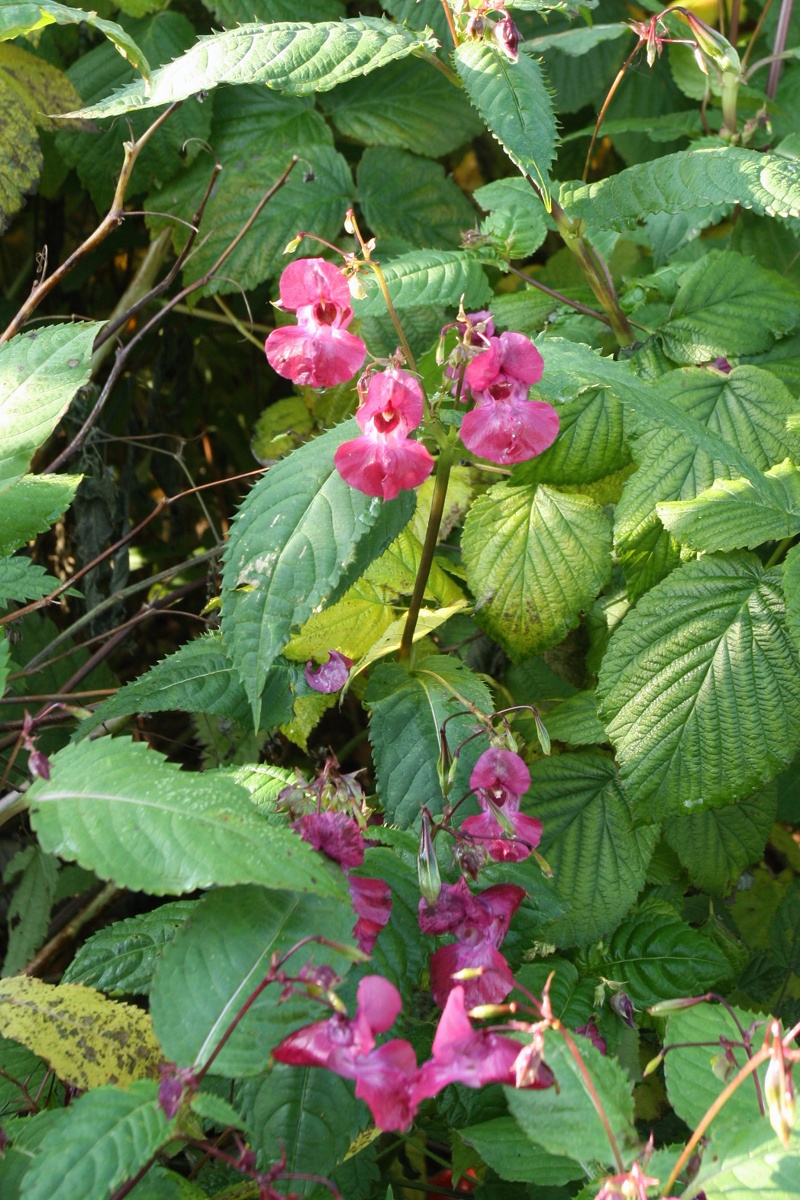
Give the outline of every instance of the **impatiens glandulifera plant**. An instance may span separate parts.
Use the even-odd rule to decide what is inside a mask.
[[[95,14],[42,0],[0,7],[0,228],[13,223],[0,256],[5,332],[0,335],[0,808],[8,938],[0,981],[0,1195],[30,1200],[337,1198],[372,1200],[470,1189],[478,1200],[722,1200],[800,1196],[793,1071],[799,1053],[800,443],[800,48],[792,0],[661,5],[658,0],[380,0],[246,0],[117,0]]]

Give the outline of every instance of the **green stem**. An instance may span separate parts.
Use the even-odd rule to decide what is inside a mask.
[[[793,545],[796,539],[796,535],[792,535],[787,537],[780,541],[765,565],[765,570],[768,570],[779,562]]]
[[[721,79],[721,103],[723,118],[723,129],[733,138],[737,133],[737,105],[740,76],[734,71],[723,71]]]
[[[409,660],[415,631],[437,544],[445,503],[450,473],[455,454],[455,445],[449,441],[441,447],[436,469],[434,490],[422,553],[399,650],[398,657],[399,661]]]
[[[413,373],[418,374],[415,359],[390,296],[383,272],[378,264],[369,259],[368,264],[375,274],[386,306],[396,331],[407,364]]]
[[[571,220],[557,202],[552,200],[552,215],[565,244],[574,257],[581,271],[603,310],[607,315],[618,343],[622,348],[635,342],[635,335],[628,319],[620,307],[610,274],[602,259],[583,237],[582,223]]]

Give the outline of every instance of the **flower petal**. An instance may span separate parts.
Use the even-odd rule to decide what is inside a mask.
[[[345,443],[336,450],[334,460],[336,468],[349,485],[368,495],[381,497],[386,501],[396,498],[401,490],[412,489],[421,485],[433,469],[433,460],[423,445],[408,438],[381,437],[373,434],[359,437]]]
[[[465,415],[461,427],[461,441],[475,455],[503,465],[513,464],[529,460],[541,453],[550,446],[558,434],[559,418],[555,410],[548,403],[515,398],[497,399],[487,396],[472,410]]]
[[[342,309],[351,307],[351,297],[348,282],[342,273],[332,264],[319,257],[295,260],[286,267],[282,274],[280,282],[281,306],[288,311],[295,311],[301,307],[319,304],[333,304]]]
[[[361,339],[346,330],[310,323],[276,329],[268,336],[265,346],[268,361],[276,373],[300,386],[327,388],[347,381],[359,370],[366,354],[366,345]]]

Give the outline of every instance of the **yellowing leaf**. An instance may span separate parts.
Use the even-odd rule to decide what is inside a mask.
[[[150,1016],[139,1008],[111,1000],[98,991],[76,984],[51,985],[25,975],[0,979],[0,1034],[21,1043],[46,1061],[63,1082],[85,1090],[107,1084],[126,1085],[137,1079],[157,1077],[164,1057],[153,1031]]]
[[[350,673],[350,682],[361,672],[378,659],[396,651],[400,646],[406,618],[404,616],[393,622],[382,636],[376,640],[367,653],[355,664]],[[421,610],[413,636],[415,643],[432,632],[454,615],[469,608],[467,601],[463,599],[444,608],[433,610]]]
[[[334,649],[354,660],[359,658],[367,652],[377,637],[384,633],[395,619],[395,611],[386,598],[385,589],[376,586],[363,577],[335,604],[310,618],[283,650],[284,657],[294,661],[314,659],[319,662],[325,661],[330,650]]]

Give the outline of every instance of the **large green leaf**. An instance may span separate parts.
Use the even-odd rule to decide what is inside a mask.
[[[522,172],[535,180],[543,195],[545,203],[549,205],[549,171],[555,152],[557,138],[556,123],[552,100],[545,84],[538,61],[523,52],[516,63],[511,63],[498,48],[488,42],[467,40],[457,46],[455,52],[456,69],[470,99],[492,133]]]
[[[759,214],[787,217],[800,215],[800,170],[796,161],[780,156],[732,147],[711,147],[672,154],[630,167],[617,174],[589,184],[571,183],[562,185],[559,198],[571,217],[581,217],[595,227],[619,229],[633,228],[647,215],[665,212],[678,213],[690,209],[722,204],[738,204]]]
[[[402,826],[409,826],[418,818],[422,803],[435,812],[441,811],[441,795],[436,764],[440,753],[439,731],[443,721],[448,717],[447,736],[452,751],[475,731],[475,720],[467,710],[472,706],[483,714],[493,711],[491,696],[483,681],[456,658],[431,655],[416,662],[411,670],[401,663],[380,665],[372,672],[365,699],[370,711],[370,734],[380,796],[390,820]],[[477,738],[466,744],[460,756],[452,794],[459,796],[467,790],[469,776],[482,748]]]
[[[652,820],[702,807],[722,805],[745,796],[776,775],[793,756],[800,740],[800,694],[797,687],[798,655],[785,629],[780,570],[765,571],[754,556],[743,552],[726,557],[718,554],[684,565],[647,593],[614,632],[600,672],[598,695],[601,716],[616,747],[623,778],[640,820]]]
[[[744,869],[761,857],[776,814],[777,790],[773,787],[755,793],[741,801],[723,808],[682,815],[665,824],[665,836],[669,844],[678,855],[694,886],[716,895],[726,895],[737,882]]]
[[[94,934],[81,946],[64,973],[63,982],[81,983],[109,994],[147,994],[150,990],[154,971],[165,946],[193,912],[196,902],[191,900],[181,900],[161,905],[148,913],[118,921]]]
[[[326,899],[289,893],[279,897],[264,888],[249,886],[214,891],[202,899],[162,952],[151,990],[151,1011],[156,1032],[167,1056],[181,1065],[204,1064],[233,1020],[269,970],[273,954],[284,955],[303,939],[322,933],[331,940],[350,945],[354,916],[350,904],[333,905]],[[254,1002],[214,1062],[213,1073],[237,1077],[257,1075],[267,1067],[272,1049],[293,1028],[325,1017],[324,1008],[302,992],[279,1004],[280,983],[268,986]],[[309,960],[316,965],[334,965],[339,974],[345,974],[349,960],[331,947],[313,943],[303,947],[287,961],[287,972],[295,976]]]
[[[501,482],[475,501],[465,521],[462,543],[468,583],[474,595],[479,621],[516,662],[559,642],[578,621],[581,610],[589,606],[611,574],[611,524],[603,509],[588,497],[562,493],[545,486],[514,487]]]
[[[443,167],[417,155],[386,147],[373,147],[364,153],[358,171],[359,198],[365,219],[371,230],[379,237],[395,237],[412,244],[454,249],[461,245],[462,231],[474,224],[474,210],[462,192],[452,180],[445,178]]]
[[[241,676],[257,722],[260,700],[271,665],[289,638],[294,627],[303,623],[313,611],[335,601],[391,543],[412,515],[416,496],[410,490],[386,504],[348,486],[333,466],[334,449],[360,432],[352,419],[310,442],[274,466],[251,490],[235,518],[225,554],[223,577],[222,630],[233,661]]]
[[[630,462],[630,453],[625,438],[622,403],[606,385],[583,389],[573,400],[559,406],[559,433],[554,443],[541,454],[515,469],[513,479],[514,484],[551,483],[556,485],[590,483],[622,469]]]
[[[725,1127],[713,1132],[713,1140],[704,1155],[698,1172],[683,1195],[687,1200],[702,1195],[708,1200],[751,1200],[755,1195],[761,1200],[795,1200],[800,1194],[800,1137],[795,1133],[792,1137],[788,1149],[784,1149],[767,1119],[754,1120],[750,1128],[731,1131]]]
[[[776,338],[794,330],[800,322],[800,291],[780,275],[733,251],[709,253],[692,265],[683,275],[667,323],[658,330],[667,354],[675,361],[684,364],[708,362],[718,356],[754,354],[770,349]],[[753,295],[759,296],[757,305],[753,304]]]
[[[800,531],[800,471],[787,459],[764,474],[772,493],[770,504],[765,496],[758,496],[750,481],[739,479],[718,481],[692,499],[658,504],[657,513],[665,527],[683,544],[694,550],[715,551],[742,548],[754,548],[764,542],[793,536]]]
[[[325,95],[322,105],[339,131],[346,136],[369,145],[403,149],[434,158],[450,153],[467,142],[484,128],[462,93],[430,64],[412,59],[390,65],[365,80],[354,80]],[[398,199],[402,199],[402,189],[398,187]]]
[[[645,881],[646,869],[659,834],[657,825],[634,826],[631,806],[617,776],[613,760],[597,751],[588,751],[539,760],[531,766],[532,786],[527,811],[542,821],[543,831],[540,849],[553,869],[557,894],[565,905],[565,913],[545,929],[546,939],[562,946],[587,944],[613,931],[631,906]]]
[[[40,327],[18,335],[0,347],[0,491],[4,491],[25,474],[34,453],[50,435],[78,389],[89,380],[92,344],[103,323],[87,322]]]
[[[435,48],[427,33],[417,33],[380,18],[362,17],[335,22],[284,22],[264,25],[257,23],[244,24],[224,32],[201,38],[186,54],[153,72],[149,88],[143,83],[131,83],[106,100],[80,110],[72,116],[100,118],[181,101],[201,91],[207,91],[221,84],[262,84],[293,95],[304,95],[326,91],[414,52]]]
[[[11,554],[37,535],[50,529],[71,503],[83,476],[78,475],[24,475],[5,490],[0,492],[0,555]]]
[[[146,84],[150,77],[149,65],[144,55],[131,36],[118,23],[99,17],[95,11],[86,11],[59,3],[55,0],[13,0],[0,6],[0,41],[5,41],[33,33],[53,23],[61,25],[78,25],[85,23],[98,29],[133,66],[140,71]]]
[[[173,1135],[174,1122],[167,1119],[157,1100],[158,1084],[150,1081],[135,1081],[126,1089],[108,1086],[97,1088],[73,1101],[64,1120],[58,1122],[44,1137],[23,1184],[25,1200],[85,1200],[107,1200],[119,1186],[135,1176]]]
[[[482,1123],[458,1130],[458,1136],[477,1151],[485,1163],[503,1180],[535,1183],[540,1187],[559,1187],[571,1181],[584,1178],[585,1172],[581,1164],[561,1155],[550,1154],[530,1140],[511,1116],[501,1116]]]
[[[195,888],[253,882],[268,887],[316,892],[334,899],[347,900],[347,891],[340,872],[291,832],[270,826],[249,801],[246,791],[226,776],[185,773],[141,742],[118,738],[67,746],[51,759],[51,780],[37,779],[27,793],[32,822],[43,848],[65,859],[75,861],[123,887],[157,894],[190,892]]]
[[[786,624],[800,654],[800,546],[795,546],[789,551],[783,564],[783,588],[787,607]]]
[[[582,1162],[594,1161],[604,1164],[613,1164],[614,1156],[600,1116],[595,1107],[585,1079],[566,1044],[557,1033],[548,1030],[545,1035],[545,1060],[556,1076],[557,1089],[529,1090],[505,1089],[511,1113],[530,1140],[553,1155],[569,1158],[578,1151]],[[630,1083],[621,1065],[613,1058],[605,1057],[585,1038],[579,1035],[574,1037],[612,1131],[623,1153],[637,1141],[633,1120],[633,1102]]]
[[[602,974],[623,984],[634,1005],[646,1007],[660,1001],[703,992],[730,974],[730,964],[717,947],[699,931],[677,919],[671,907],[659,901],[645,906],[625,920],[613,936],[603,961]]]
[[[480,309],[488,300],[492,292],[485,274],[479,262],[464,252],[440,250],[421,250],[411,252],[394,259],[383,266],[383,272],[394,307],[400,310],[432,305],[458,305],[462,296],[467,309]],[[385,302],[375,280],[365,276],[363,282],[367,290],[367,298],[354,301],[354,309],[358,317],[382,315],[386,310]]]

